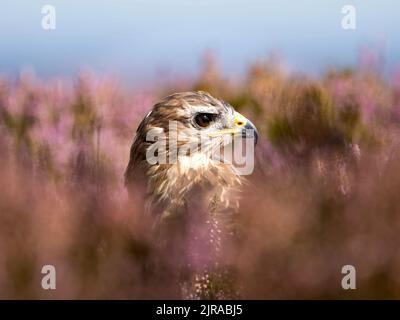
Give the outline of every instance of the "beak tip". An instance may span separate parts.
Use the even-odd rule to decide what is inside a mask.
[[[249,121],[245,126],[242,131],[242,137],[245,138],[253,138],[254,140],[254,145],[256,145],[258,141],[258,132],[255,126]]]

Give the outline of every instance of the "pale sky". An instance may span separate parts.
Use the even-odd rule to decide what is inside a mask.
[[[2,0],[0,4],[0,74],[14,75],[26,68],[33,68],[38,76],[49,77],[63,75],[75,75],[82,67],[88,67],[99,73],[111,73],[127,79],[150,79],[160,70],[183,73],[198,71],[201,54],[208,48],[217,54],[225,72],[229,74],[240,74],[249,62],[274,52],[279,53],[290,69],[313,73],[317,73],[332,65],[344,66],[355,65],[360,48],[373,46],[384,53],[387,71],[400,67],[400,22],[398,16],[400,12],[400,1],[380,0],[328,0],[324,1],[306,0],[248,0],[244,1],[229,0],[120,0],[114,1],[82,0]],[[341,26],[341,7],[348,3],[356,7],[356,30],[343,30]],[[41,28],[41,7],[47,4],[53,5],[56,10],[56,30],[46,31]]]

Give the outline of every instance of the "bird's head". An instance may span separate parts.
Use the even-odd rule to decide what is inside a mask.
[[[215,166],[211,165],[217,161],[221,161],[221,148],[231,145],[235,138],[251,138],[254,146],[258,137],[257,130],[250,120],[234,110],[232,106],[224,101],[215,98],[204,92],[186,92],[169,95],[156,104],[139,125],[135,139],[131,149],[131,157],[126,174],[127,181],[134,178],[131,174],[132,169],[140,164],[148,169],[148,175],[155,174],[161,168],[169,168],[176,163],[180,164],[177,172],[184,174],[189,171],[201,174]]]
[[[152,134],[158,138],[158,133],[162,132],[168,140],[169,153],[176,150],[169,150],[174,146],[172,142],[177,142],[178,149],[184,145],[191,148],[192,155],[197,152],[206,152],[214,149],[222,145],[232,142],[232,137],[252,137],[256,143],[258,136],[256,128],[249,120],[239,113],[235,111],[233,107],[224,101],[214,98],[210,94],[203,92],[186,92],[184,93],[178,93],[168,96],[154,106],[145,119],[146,126],[141,128],[147,131],[147,137],[151,139]],[[181,151],[181,155],[187,155],[187,150],[177,150]]]

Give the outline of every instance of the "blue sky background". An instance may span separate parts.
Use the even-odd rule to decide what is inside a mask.
[[[312,73],[318,73],[328,66],[336,65],[340,66],[355,65],[360,47],[379,48],[385,56],[386,71],[390,72],[400,65],[400,24],[399,20],[400,2],[387,0],[328,0],[324,1],[298,0],[248,0],[244,1],[202,0],[117,0],[111,1],[89,0],[82,1],[72,0],[1,0],[0,7],[0,73],[12,76],[27,68],[33,68],[38,75],[43,77],[62,76],[72,76],[87,66],[99,73],[110,73],[132,80],[150,80],[160,70],[184,74],[198,71],[201,55],[207,49],[212,49],[217,55],[226,74],[239,74],[244,71],[248,63],[258,58],[267,57],[270,52],[278,52],[290,69]],[[46,4],[53,5],[56,9],[57,28],[53,31],[44,31],[41,27],[41,7]],[[353,4],[357,10],[357,29],[349,31],[341,29],[342,5]]]

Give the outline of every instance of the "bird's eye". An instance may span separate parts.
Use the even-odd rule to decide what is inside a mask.
[[[204,128],[208,127],[213,120],[214,120],[216,115],[215,114],[207,113],[200,113],[195,116],[195,121],[197,125],[203,128]]]

